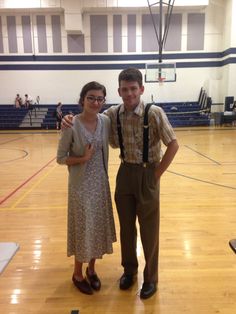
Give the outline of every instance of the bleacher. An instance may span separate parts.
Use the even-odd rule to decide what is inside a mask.
[[[173,127],[182,127],[203,126],[209,126],[210,124],[209,110],[204,110],[198,102],[184,102],[186,103],[174,102],[176,103],[158,104],[156,105],[160,106],[164,110],[167,115],[170,122]]]
[[[11,105],[0,105],[0,129],[56,129],[56,120],[53,114],[56,108],[56,104],[44,105],[38,104],[40,105],[35,105],[30,110],[23,108],[18,109]],[[155,105],[160,106],[166,113],[169,120],[173,127],[209,126],[210,120],[208,112],[202,109],[198,102],[174,102],[172,103],[155,103]],[[63,116],[70,113],[76,114],[81,112],[82,108],[76,104],[62,105]],[[102,111],[108,108],[113,104],[105,104]]]
[[[54,115],[53,114],[56,109],[56,105],[40,105],[40,107],[47,107],[47,113],[41,125],[41,128],[44,129],[56,129],[56,119]],[[77,114],[83,109],[76,104],[67,105],[63,105],[62,108],[63,116],[70,113]]]
[[[19,109],[14,108],[12,105],[0,105],[0,129],[18,129],[23,120],[28,113],[28,109],[23,108]]]
[[[224,111],[221,116],[221,121],[219,121],[223,124],[230,124],[235,123],[236,119],[236,110],[235,112],[236,105],[236,101],[234,100],[234,96],[226,96],[225,99],[225,106]]]
[[[20,108],[16,108],[12,105],[0,105],[0,130],[31,129],[56,129],[56,120],[53,114],[56,108],[56,104],[54,105],[33,105],[32,109]],[[75,115],[80,111],[78,105],[66,105],[62,107],[63,115],[73,112]]]

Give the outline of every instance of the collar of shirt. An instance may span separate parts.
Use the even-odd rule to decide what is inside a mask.
[[[144,107],[144,102],[141,100],[138,105],[137,105],[133,111],[133,113],[134,113],[139,116],[141,117],[143,115],[144,109],[145,105]],[[121,107],[119,113],[120,114],[124,113],[126,111],[125,108],[124,104],[121,104]]]

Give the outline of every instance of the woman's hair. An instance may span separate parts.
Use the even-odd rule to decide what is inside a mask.
[[[119,85],[120,86],[121,81],[127,81],[131,82],[131,81],[135,82],[139,82],[138,83],[140,87],[143,85],[143,79],[141,71],[135,68],[127,68],[120,72],[118,79]]]
[[[83,102],[85,98],[85,97],[90,90],[101,90],[103,93],[104,97],[106,97],[106,90],[105,86],[95,81],[91,81],[93,82],[90,82],[83,86],[82,91],[81,89],[80,95],[79,104],[83,106]]]

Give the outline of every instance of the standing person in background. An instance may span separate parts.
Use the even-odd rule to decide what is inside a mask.
[[[18,93],[15,98],[14,104],[15,102],[15,108],[21,108],[22,106],[22,99]]]
[[[73,117],[73,127],[62,131],[57,154],[57,163],[68,165],[69,175],[68,208],[68,230],[67,253],[68,257],[74,255],[75,259],[72,280],[75,286],[82,292],[86,294],[92,294],[94,290],[99,290],[101,286],[101,282],[95,270],[95,263],[97,258],[101,259],[104,254],[109,254],[113,252],[112,243],[116,241],[115,229],[109,183],[108,178],[108,139],[110,126],[110,122],[109,118],[99,113],[105,101],[106,91],[105,87],[97,82],[93,81],[85,85],[82,89],[80,95],[80,103],[83,108],[83,112]],[[83,274],[83,263],[89,263],[86,272],[86,280]]]
[[[36,98],[36,104],[39,105],[40,103],[40,98],[39,94]]]
[[[120,155],[121,163],[117,175],[116,181],[115,200],[119,218],[120,226],[121,255],[122,259],[121,263],[124,269],[124,272],[120,279],[120,289],[125,290],[129,289],[134,283],[138,269],[138,262],[136,250],[137,242],[137,238],[136,219],[138,218],[139,226],[145,261],[145,266],[143,274],[143,283],[140,294],[141,299],[146,299],[152,296],[157,290],[158,278],[159,246],[159,223],[160,219],[159,202],[159,186],[161,177],[171,163],[179,147],[176,137],[165,113],[160,107],[154,105],[150,107],[148,112],[148,105],[145,105],[141,98],[144,91],[142,74],[137,68],[127,68],[120,73],[118,80],[119,85],[118,92],[124,102],[119,106],[112,106],[104,112],[111,119],[111,129],[109,141],[112,147],[116,148],[120,147]],[[71,117],[67,116],[63,121],[63,126],[67,127],[71,125],[70,121]],[[161,141],[167,148],[163,155],[161,149]]]
[[[62,103],[60,102],[58,102],[55,112],[56,120],[56,129],[59,130],[61,129],[61,123],[63,116],[62,107]]]

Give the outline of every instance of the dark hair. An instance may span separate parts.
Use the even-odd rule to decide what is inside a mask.
[[[143,79],[141,71],[135,68],[129,68],[125,69],[121,72],[120,73],[118,78],[119,86],[120,86],[121,81],[133,81],[138,82],[139,86],[141,87],[143,84]]]
[[[57,107],[58,107],[63,104],[60,102],[58,102]]]
[[[83,106],[83,102],[86,95],[90,90],[101,90],[103,93],[104,97],[106,97],[106,90],[105,86],[95,81],[92,81],[83,86],[82,91],[81,89],[80,95],[79,104]]]

